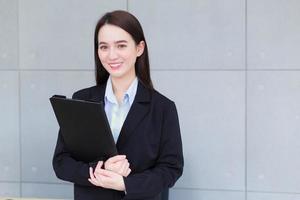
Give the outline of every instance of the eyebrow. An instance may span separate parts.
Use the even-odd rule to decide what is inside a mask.
[[[128,41],[124,40],[119,40],[115,42],[113,42],[118,44],[121,43],[128,43]],[[108,44],[105,42],[99,42],[99,45],[104,44]]]

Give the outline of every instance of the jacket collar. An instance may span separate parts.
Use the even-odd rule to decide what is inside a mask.
[[[137,89],[136,96],[133,103],[135,102],[137,103],[150,102],[151,100],[151,91],[144,86],[140,81],[138,81],[138,85]],[[98,102],[100,101],[104,102],[105,91],[106,87],[106,83],[98,86],[95,86],[91,92],[90,100],[93,101]]]
[[[138,83],[137,92],[134,100],[129,111],[122,127],[120,133],[119,137],[117,141],[117,149],[120,150],[124,145],[130,136],[131,137],[134,133],[134,131],[138,125],[144,118],[149,111],[150,109],[151,94],[151,90],[147,89],[140,81]],[[93,89],[95,90],[91,92],[91,100],[94,101],[100,101],[104,102],[104,100],[106,84],[102,84],[104,85],[97,86]]]

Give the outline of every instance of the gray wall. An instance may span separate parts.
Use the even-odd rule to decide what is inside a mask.
[[[300,95],[299,91],[300,87],[300,1],[292,0],[163,0],[109,0],[105,1],[95,0],[84,1],[76,0],[0,0],[0,176],[0,196],[48,197],[55,198],[72,198],[72,189],[71,184],[57,180],[52,170],[51,160],[56,139],[58,127],[48,99],[53,94],[65,94],[69,96],[76,90],[94,84],[93,73],[93,31],[96,21],[104,12],[116,9],[127,9],[139,18],[143,26],[149,44],[153,79],[157,89],[175,101],[179,112],[184,145],[185,163],[184,175],[170,192],[170,200],[291,200],[300,199]]]

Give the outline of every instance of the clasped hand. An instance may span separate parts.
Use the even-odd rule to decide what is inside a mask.
[[[103,163],[103,161],[99,161],[94,171],[94,173],[92,168],[90,167],[89,171],[90,175],[89,182],[91,182],[93,185],[109,189],[112,189],[120,191],[125,191],[125,186],[124,182],[123,177],[127,177],[130,174],[131,170],[129,167],[129,163],[125,155],[118,155],[108,159],[104,164],[104,169],[102,169]]]

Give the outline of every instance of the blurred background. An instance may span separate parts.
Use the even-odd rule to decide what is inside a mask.
[[[143,27],[149,47],[152,76],[155,88],[175,101],[178,109],[184,146],[185,164],[183,176],[170,191],[170,200],[300,200],[300,194],[300,24],[300,1],[295,0],[150,0],[22,0],[0,0],[0,196],[55,198],[72,199],[72,184],[56,179],[51,162],[57,136],[58,125],[48,99],[52,94],[64,94],[70,97],[74,91],[94,84],[93,39],[94,26],[99,18],[106,12],[117,9],[128,10],[139,19]]]

